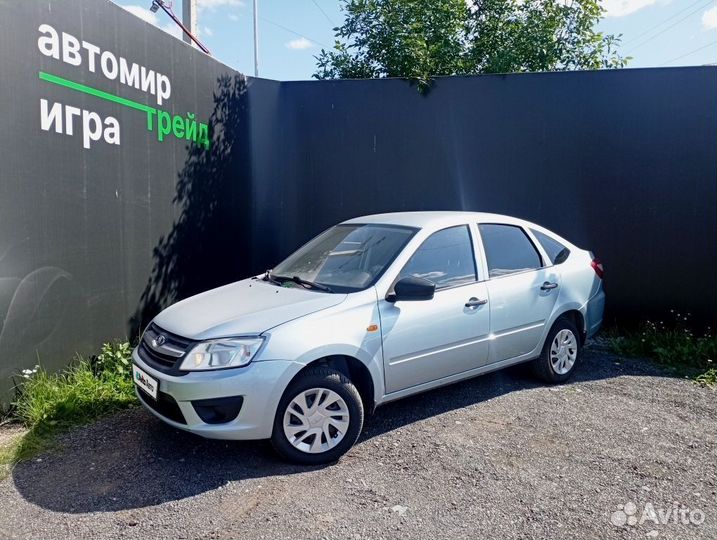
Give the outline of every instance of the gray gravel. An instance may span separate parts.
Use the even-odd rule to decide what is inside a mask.
[[[538,385],[521,367],[500,372],[384,406],[368,419],[360,443],[336,465],[305,469],[278,461],[266,442],[230,443],[206,440],[168,428],[141,410],[129,411],[64,436],[61,450],[20,465],[0,485],[0,538],[552,538],[717,538],[716,502],[717,446],[715,438],[716,392],[673,377],[647,362],[617,359],[602,349],[587,348],[579,372],[570,384],[554,387]],[[634,503],[638,520],[648,502],[657,511],[672,510],[675,505],[703,512],[705,519],[700,525],[649,521],[620,527],[611,524],[611,516],[627,503]]]

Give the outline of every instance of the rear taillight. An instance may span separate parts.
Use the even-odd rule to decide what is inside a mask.
[[[601,279],[603,279],[604,274],[604,270],[603,266],[601,262],[598,258],[594,258],[591,262],[591,266],[595,272],[597,276]]]

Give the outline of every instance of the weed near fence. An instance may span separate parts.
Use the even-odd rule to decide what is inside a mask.
[[[103,344],[100,354],[89,358],[78,357],[64,370],[58,373],[51,373],[38,366],[33,369],[23,370],[21,383],[17,386],[17,396],[9,413],[9,419],[21,423],[27,430],[0,446],[0,477],[7,473],[16,462],[29,458],[52,445],[58,432],[73,426],[88,423],[100,417],[131,406],[136,403],[131,375],[131,348],[128,342],[117,342]]]
[[[711,386],[717,384],[717,373],[715,362],[717,355],[717,337],[710,327],[700,334],[696,334],[689,324],[689,314],[685,315],[672,311],[670,321],[646,321],[636,330],[621,332],[614,330],[610,340],[611,347],[616,354],[627,356],[649,358],[673,370],[684,374],[702,385]]]

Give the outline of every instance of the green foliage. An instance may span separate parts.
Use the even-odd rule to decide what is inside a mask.
[[[20,437],[19,434],[6,441],[0,443],[0,481],[2,481],[9,473],[13,464],[19,460],[16,458],[17,448]]]
[[[616,51],[620,36],[605,35],[594,29],[604,13],[599,0],[454,0],[344,0],[345,22],[334,30],[337,38],[334,51],[323,50],[317,57],[317,71],[314,75],[317,79],[403,77],[417,81],[425,89],[433,76],[491,73],[611,68],[623,67],[629,59],[620,56]]]
[[[717,385],[717,369],[711,368],[704,372],[700,374],[695,377],[695,381],[702,386],[706,386],[713,387]]]
[[[20,432],[6,440],[0,445],[0,481],[4,479],[11,471],[13,466],[18,462],[29,459],[41,452],[46,451],[53,447],[55,431],[43,430],[30,430],[28,431]]]
[[[346,19],[343,26],[335,29],[337,39],[335,52],[322,50],[317,58],[318,70],[314,77],[321,79],[346,78],[405,77],[426,83],[433,75],[448,75],[467,72],[465,44],[461,41],[468,31],[468,11],[465,0],[345,0]]]
[[[98,356],[87,359],[78,357],[72,364],[60,373],[50,373],[38,366],[31,370],[22,370],[23,380],[17,388],[18,396],[11,409],[12,419],[21,422],[29,431],[12,443],[0,449],[0,463],[13,463],[31,456],[51,445],[57,432],[72,426],[88,423],[92,420],[132,405],[136,402],[131,375],[131,348],[128,342],[105,343]]]
[[[649,321],[641,325],[639,329],[620,336],[612,337],[610,341],[612,349],[619,355],[652,358],[663,364],[692,376],[699,383],[705,385],[714,385],[716,373],[714,361],[717,356],[717,337],[710,327],[701,335],[695,335],[690,328],[687,317],[673,311],[674,321],[667,323],[662,321],[656,322]]]
[[[535,71],[555,71],[585,69],[618,68],[626,65],[627,59],[618,55],[616,48],[621,38],[613,35],[604,35],[594,29],[602,17],[603,9],[598,0],[574,0],[566,2],[562,0],[483,0],[475,4],[476,8],[472,16],[473,25],[473,36],[470,54],[478,71],[492,73]]]
[[[115,342],[103,344],[99,355],[91,359],[91,364],[95,375],[101,378],[113,377],[117,375],[124,384],[128,379],[131,383],[131,358],[132,348],[129,342],[115,341]],[[130,383],[130,389],[132,388]]]
[[[101,352],[97,357],[90,360],[79,358],[61,373],[50,373],[40,368],[20,385],[18,399],[14,404],[16,417],[28,427],[33,428],[41,426],[68,426],[85,423],[90,420],[127,406],[135,401],[130,371],[130,360],[131,350],[128,343],[104,344]]]

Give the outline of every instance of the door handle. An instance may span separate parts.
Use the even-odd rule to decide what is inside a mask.
[[[554,289],[558,287],[557,283],[545,281],[540,288],[541,290],[545,291]]]
[[[476,308],[482,305],[483,305],[487,304],[488,300],[486,299],[479,299],[475,297],[471,297],[465,304],[465,307],[470,308]]]

